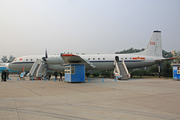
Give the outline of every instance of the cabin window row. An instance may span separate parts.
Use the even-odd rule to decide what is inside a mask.
[[[103,59],[99,58],[95,59],[96,58],[92,58],[92,60],[105,60],[105,58],[101,58]],[[88,58],[88,60],[91,60],[91,58]]]
[[[26,61],[33,61],[33,59],[26,59]],[[37,58],[36,60],[38,60]]]
[[[99,59],[91,58],[93,59],[89,58],[87,59],[90,60],[105,60],[105,58],[102,59],[98,58]],[[127,57],[123,58],[120,59],[124,60],[122,59],[127,59]],[[128,58],[131,59],[133,58]]]

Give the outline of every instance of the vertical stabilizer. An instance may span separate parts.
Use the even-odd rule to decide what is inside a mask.
[[[145,50],[139,54],[151,56],[161,56],[162,58],[162,46],[161,35],[161,31],[154,31],[148,44]]]

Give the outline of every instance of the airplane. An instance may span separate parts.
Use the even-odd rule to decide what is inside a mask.
[[[9,69],[8,70],[6,66],[10,63],[0,63],[0,72],[4,71],[15,72],[19,72],[14,70]]]
[[[10,63],[6,66],[8,69],[22,71],[24,68],[24,71],[29,71],[36,60],[40,59],[40,60],[46,64],[47,64],[47,70],[53,70],[64,71],[64,66],[62,65],[68,62],[81,63],[85,63],[86,65],[86,70],[113,70],[114,68],[114,63],[115,57],[118,58],[119,62],[120,62],[124,61],[127,67],[127,69],[131,69],[145,67],[160,63],[161,62],[165,60],[169,60],[171,58],[163,58],[162,55],[162,46],[161,35],[161,31],[153,31],[153,33],[144,51],[136,53],[124,54],[80,54],[82,55],[71,54],[51,55],[48,58],[47,52],[46,50],[45,57],[42,56],[44,55],[36,55],[24,56],[16,58],[13,62]],[[73,57],[76,56],[76,58]]]

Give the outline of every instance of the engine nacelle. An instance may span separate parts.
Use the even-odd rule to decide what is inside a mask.
[[[49,64],[64,64],[64,63],[63,59],[59,56],[57,57],[49,57],[47,58],[43,57],[42,59],[43,61],[42,62]]]

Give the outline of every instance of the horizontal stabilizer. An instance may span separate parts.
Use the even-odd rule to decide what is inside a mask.
[[[160,62],[168,60],[171,60],[175,58],[164,58],[162,59],[158,59],[154,61],[159,62]]]

